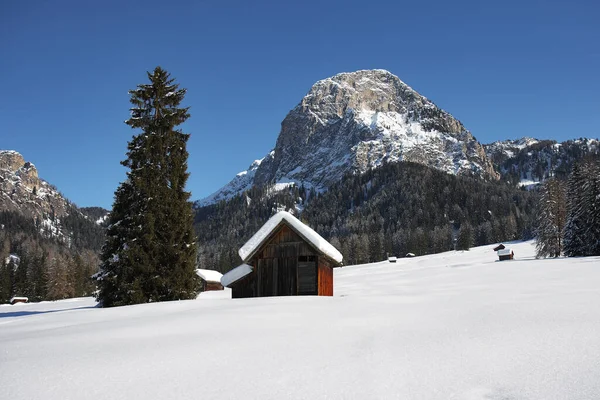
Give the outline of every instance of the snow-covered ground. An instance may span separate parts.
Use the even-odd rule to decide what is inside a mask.
[[[575,400],[600,398],[600,258],[535,260],[532,242],[513,244],[515,261],[497,262],[490,246],[456,252],[336,269],[334,298],[298,297],[231,300],[229,291],[205,293],[196,300],[106,309],[94,308],[94,300],[86,298],[49,303],[0,306],[0,399],[354,399]]]

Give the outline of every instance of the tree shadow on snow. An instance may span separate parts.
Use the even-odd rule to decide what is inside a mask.
[[[5,318],[11,318],[18,317],[35,315],[40,314],[44,314],[60,312],[64,312],[68,311],[79,310],[95,308],[95,306],[85,306],[81,307],[76,307],[56,310],[38,311],[17,311],[4,313],[0,312],[0,319]]]

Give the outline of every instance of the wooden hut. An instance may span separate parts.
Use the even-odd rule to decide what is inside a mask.
[[[497,255],[499,256],[499,261],[512,260],[514,256],[514,252],[510,249],[509,248],[505,248],[497,251]]]
[[[196,269],[196,274],[200,277],[202,284],[201,292],[202,291],[225,290],[221,282],[222,274],[218,271],[203,269]]]
[[[239,251],[243,264],[224,275],[220,282],[225,286],[232,288],[232,298],[301,295],[310,295],[333,296],[333,268],[342,264],[342,254],[309,227],[287,212],[282,211],[270,218]]]
[[[14,296],[16,297],[12,297],[9,302],[12,305],[19,303],[27,303],[28,301],[28,297]]]

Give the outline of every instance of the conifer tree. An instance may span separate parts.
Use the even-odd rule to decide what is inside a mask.
[[[576,195],[577,202],[579,203],[579,217],[582,226],[581,233],[583,237],[583,243],[581,255],[590,256],[600,255],[600,160],[597,158],[586,158],[581,164],[581,175],[582,173],[581,185]]]
[[[538,217],[538,225],[536,233],[536,257],[559,257],[563,251],[563,232],[566,222],[566,194],[564,182],[555,178],[551,178],[546,181],[543,186]]]
[[[584,219],[585,217],[585,211],[583,208],[583,197],[581,194],[581,190],[584,185],[584,181],[581,169],[580,164],[576,163],[573,167],[568,180],[567,199],[567,221],[564,230],[564,252],[566,256],[581,256],[585,255],[585,232],[586,228]]]
[[[110,216],[106,242],[102,250],[100,271],[95,276],[99,289],[97,298],[105,307],[140,303],[194,298],[200,289],[199,281],[194,271],[197,257],[197,249],[193,228],[193,213],[189,192],[184,190],[188,178],[187,165],[188,154],[186,147],[189,135],[175,128],[189,118],[188,107],[179,107],[187,91],[179,87],[164,69],[157,67],[152,73],[148,72],[149,84],[142,84],[130,91],[132,107],[131,118],[124,122],[133,128],[142,130],[128,144],[127,159],[121,163],[129,169],[126,181],[121,184],[115,193],[115,201]]]
[[[474,234],[472,226],[467,222],[462,223],[458,231],[457,238],[457,242],[456,244],[457,250],[469,250],[474,242]]]

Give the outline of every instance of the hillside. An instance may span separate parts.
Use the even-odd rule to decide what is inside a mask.
[[[566,177],[570,172],[574,162],[590,154],[600,155],[600,143],[599,139],[583,138],[559,142],[552,140],[540,140],[532,138],[522,138],[517,140],[510,140],[498,141],[484,146],[487,155],[503,179],[515,185],[527,187],[532,187],[542,182],[550,176]]]
[[[94,290],[88,277],[96,270],[98,262],[97,255],[104,241],[104,229],[98,223],[108,211],[97,208],[82,210],[63,196],[58,189],[38,176],[38,171],[34,164],[25,160],[20,153],[10,150],[0,150],[0,260],[14,259],[14,262],[0,262],[0,303],[6,302],[13,296],[28,296],[33,300],[58,299],[89,294]]]
[[[490,246],[401,260],[394,264],[386,262],[335,269],[335,294],[333,298],[302,297],[239,299],[222,298],[227,292],[201,294],[198,300],[151,304],[99,310],[90,298],[26,305],[0,306],[0,398],[17,400],[43,397],[48,400],[71,398],[218,399],[229,398],[258,399],[376,399],[553,400],[592,400],[600,391],[600,361],[595,355],[600,352],[600,293],[597,288],[600,277],[600,258],[535,260],[532,241],[512,244],[517,260],[498,263]]]
[[[241,262],[237,256],[237,250],[278,209],[293,210],[304,221],[333,243],[344,255],[346,264],[382,260],[388,254],[403,255],[410,252],[420,255],[453,249],[462,232],[470,245],[480,245],[501,241],[532,237],[538,194],[519,190],[502,182],[488,182],[476,178],[453,175],[415,163],[400,162],[387,164],[359,175],[350,173],[323,193],[296,186],[277,191],[272,186],[256,187],[225,202],[197,209],[196,228],[200,245],[200,265],[204,268],[217,269],[224,273]]]

